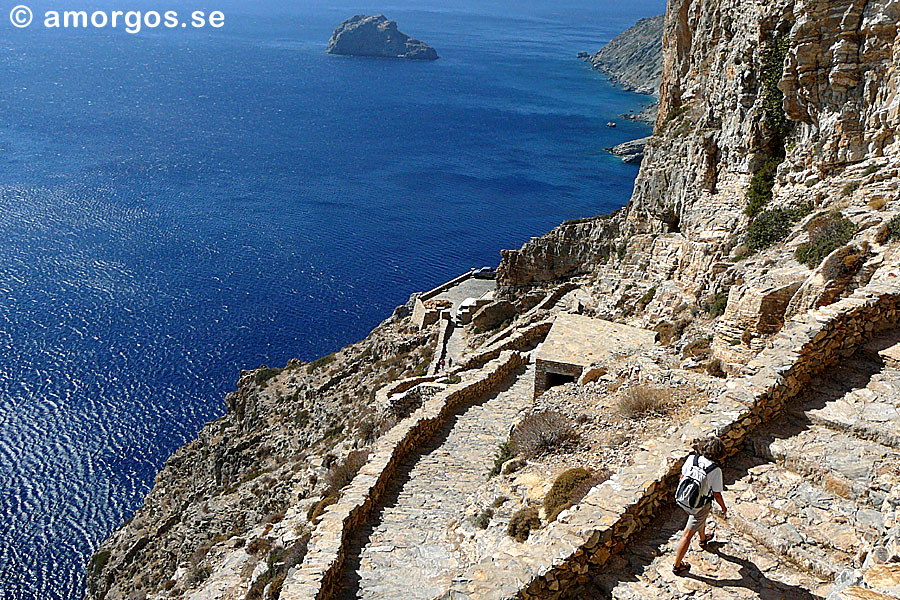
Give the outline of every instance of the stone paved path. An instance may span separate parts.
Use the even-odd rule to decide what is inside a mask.
[[[453,524],[462,518],[471,496],[485,480],[498,445],[506,440],[510,428],[532,404],[534,369],[530,364],[496,393],[471,406],[450,423],[442,436],[406,465],[384,508],[377,512],[371,526],[361,531],[348,557],[344,583],[344,598],[401,599],[433,599],[448,589],[452,576],[467,565],[450,532]]]
[[[712,522],[718,541],[706,551],[700,551],[696,538],[686,560],[693,566],[690,575],[676,578],[671,571],[675,549],[686,517],[678,508],[667,511],[621,556],[615,557],[595,580],[596,596],[619,600],[695,598],[701,600],[749,598],[810,600],[826,596],[836,575],[847,569],[864,567],[865,551],[887,539],[882,510],[899,473],[900,451],[894,445],[893,412],[884,408],[900,406],[900,370],[884,366],[872,352],[863,351],[822,377],[785,417],[761,431],[744,453],[730,460],[725,471],[728,520],[717,517]],[[879,410],[867,410],[870,404],[879,404]]]

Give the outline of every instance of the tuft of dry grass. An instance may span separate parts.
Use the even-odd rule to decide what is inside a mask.
[[[517,424],[510,436],[509,443],[509,449],[513,455],[531,458],[558,448],[575,437],[576,433],[572,420],[561,413],[554,411],[545,411],[530,414]]]
[[[637,385],[626,390],[617,400],[616,409],[622,416],[633,419],[642,418],[663,413],[671,407],[673,400],[673,391],[663,388],[656,388],[645,385]]]
[[[344,461],[333,464],[325,476],[325,481],[328,487],[326,495],[336,495],[344,487],[350,483],[368,459],[368,452],[364,450],[357,450],[349,453]]]
[[[559,475],[544,499],[544,507],[548,521],[553,523],[561,512],[573,506],[582,500],[592,488],[607,480],[610,476],[609,472],[605,470],[595,473],[583,468],[572,468]]]

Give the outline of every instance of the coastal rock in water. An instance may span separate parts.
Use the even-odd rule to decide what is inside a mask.
[[[399,31],[396,21],[390,20],[383,15],[370,16],[357,15],[341,23],[334,31],[327,47],[327,53],[338,55],[401,58],[420,60],[438,60],[437,52],[430,46]]]
[[[638,164],[642,161],[646,144],[650,141],[650,136],[626,142],[607,149],[611,153],[621,158],[623,162],[630,164]]]

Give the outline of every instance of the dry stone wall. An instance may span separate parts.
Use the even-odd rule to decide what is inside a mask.
[[[558,520],[525,543],[508,548],[457,577],[454,586],[443,598],[457,600],[554,599],[567,597],[589,578],[589,570],[603,565],[612,554],[621,552],[634,534],[648,525],[660,507],[671,502],[671,495],[691,441],[710,434],[719,436],[732,454],[738,450],[752,431],[781,412],[814,376],[853,352],[875,332],[896,325],[900,319],[900,272],[895,271],[839,302],[794,319],[783,332],[773,338],[771,346],[748,364],[751,373],[730,383],[728,394],[711,402],[675,434],[647,443],[628,468],[621,470],[608,481],[592,490],[579,505],[561,514]]]

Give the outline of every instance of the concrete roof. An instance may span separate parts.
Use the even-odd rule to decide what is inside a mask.
[[[655,345],[656,333],[651,331],[575,314],[562,313],[558,316],[537,355],[538,360],[548,361],[585,367],[619,356],[631,355],[642,349],[650,348]]]

